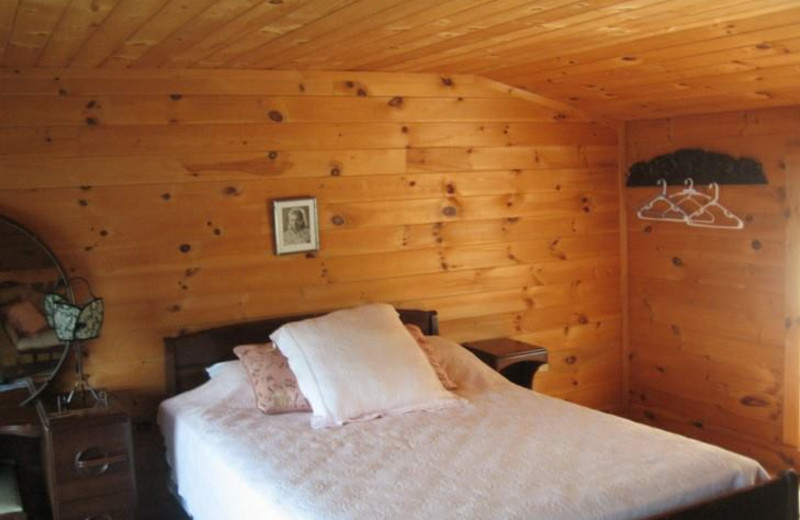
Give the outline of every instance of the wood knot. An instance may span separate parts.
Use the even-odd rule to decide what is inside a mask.
[[[587,316],[583,314],[579,314],[577,317],[577,319],[578,323],[582,324],[586,324],[590,321],[589,320]]]
[[[85,120],[87,126],[94,126],[98,125],[98,121],[96,118],[92,117],[87,117]]]
[[[577,361],[577,357],[573,355],[567,356],[564,360],[567,365],[574,365]]]
[[[86,108],[89,109],[94,109],[97,104],[95,100],[91,100],[87,103]]]
[[[161,195],[161,199],[165,201],[169,201],[171,198],[171,194],[169,193],[164,193]]]
[[[448,87],[452,87],[453,85],[453,79],[447,76],[442,76],[441,79],[442,84]]]
[[[755,250],[760,250],[762,247],[762,243],[758,240],[756,239],[751,242],[751,247]]]
[[[268,158],[271,160],[275,160],[278,156],[278,152],[274,151],[270,151],[268,154]]]
[[[770,406],[768,402],[762,398],[755,396],[745,396],[740,399],[740,403],[744,405],[750,407],[765,407]]]
[[[191,249],[191,247],[189,244],[185,243],[183,245],[182,243],[179,247],[180,252],[184,253],[188,253]]]
[[[648,419],[652,421],[654,421],[656,420],[656,416],[653,412],[649,410],[645,410],[643,413],[644,416]]]
[[[396,96],[391,99],[388,103],[389,106],[397,108],[402,107],[404,102],[403,98],[399,96]]]
[[[683,262],[681,258],[677,257],[673,257],[672,260],[673,265],[678,266],[682,266],[683,264]]]
[[[330,170],[330,175],[336,177],[340,176],[341,175],[341,171],[339,167],[335,167]]]
[[[447,194],[454,194],[456,191],[455,185],[451,183],[447,183],[449,184],[446,184],[445,190]]]
[[[367,91],[363,88],[359,88],[356,93],[358,97],[367,97]]]
[[[343,225],[346,221],[345,218],[340,215],[334,215],[331,220],[331,221],[334,225],[339,226]]]
[[[449,217],[453,217],[457,215],[457,210],[455,207],[451,206],[445,206],[442,211],[443,215]]]
[[[85,199],[78,199],[78,204],[83,207],[84,207],[88,206],[89,202]]]
[[[651,233],[652,231],[652,226],[648,225],[643,229],[644,233]]]
[[[281,112],[280,112],[276,110],[273,110],[268,113],[269,118],[273,121],[279,123],[283,121],[284,117]]]
[[[638,59],[634,56],[625,56],[621,57],[621,60],[627,62],[632,62],[637,60]]]
[[[170,99],[174,101],[177,101],[182,99],[182,94],[176,93],[172,93],[174,94],[170,94]]]
[[[240,194],[239,190],[234,186],[228,186],[223,189],[223,194],[227,196],[239,196]]]

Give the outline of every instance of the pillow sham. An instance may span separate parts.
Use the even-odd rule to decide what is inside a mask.
[[[491,368],[463,346],[447,338],[439,336],[426,336],[429,347],[436,355],[444,369],[461,390],[468,388],[483,389],[491,386],[511,384],[506,378]]]
[[[242,345],[233,348],[234,353],[241,361],[246,370],[255,395],[257,408],[266,414],[275,414],[302,411],[311,411],[311,406],[299,388],[296,377],[289,367],[288,361],[280,351],[271,343]]]
[[[458,388],[457,384],[451,378],[443,366],[438,356],[431,346],[427,338],[422,331],[417,325],[410,324],[406,324],[405,327],[415,340],[425,355],[443,386],[450,391]]]
[[[457,405],[461,400],[443,388],[429,362],[401,322],[395,309],[387,304],[371,304],[355,308],[337,311],[321,317],[285,324],[269,336],[288,359],[302,392],[308,400],[313,411],[312,426],[316,428],[340,426],[348,422],[366,420],[420,410],[432,410]]]
[[[28,300],[19,300],[4,305],[0,310],[5,319],[14,329],[20,337],[29,337],[34,335],[48,327],[47,321],[40,311]]]

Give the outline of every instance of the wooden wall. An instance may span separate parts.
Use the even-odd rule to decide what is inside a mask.
[[[742,231],[696,228],[681,224],[637,220],[634,212],[657,191],[649,188],[627,189],[628,243],[630,270],[630,411],[637,419],[753,455],[771,468],[794,465],[793,451],[783,445],[795,443],[783,433],[786,425],[796,413],[785,413],[786,404],[798,401],[784,393],[793,376],[785,371],[787,328],[786,297],[787,163],[790,146],[797,143],[800,124],[800,108],[787,108],[631,122],[627,127],[627,165],[684,147],[699,147],[740,157],[752,157],[762,162],[770,184],[763,186],[722,186],[720,202],[746,221]]]
[[[87,367],[93,383],[130,396],[130,406],[147,415],[164,390],[162,337],[184,331],[258,317],[333,309],[373,301],[440,310],[443,333],[459,341],[505,335],[538,342],[552,349],[550,369],[537,375],[537,389],[591,406],[616,409],[621,403],[621,332],[618,161],[617,132],[575,112],[495,83],[468,76],[270,72],[0,70],[0,211],[38,232],[74,274],[87,276],[108,306],[102,339],[90,343]],[[322,250],[317,254],[276,257],[272,252],[270,202],[274,198],[313,195],[319,200]]]

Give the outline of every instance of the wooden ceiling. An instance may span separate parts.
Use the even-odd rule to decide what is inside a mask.
[[[5,67],[284,69],[387,71],[477,74],[556,99],[611,118],[628,119],[794,104],[800,103],[800,0],[219,0],[0,0],[0,63]]]

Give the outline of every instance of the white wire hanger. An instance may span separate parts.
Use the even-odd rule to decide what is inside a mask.
[[[734,229],[744,229],[744,221],[729,210],[718,202],[719,196],[719,187],[718,183],[714,182],[709,184],[709,188],[713,190],[714,194],[709,202],[688,216],[687,225],[695,227],[704,227]],[[718,221],[718,217],[725,217]]]
[[[719,186],[716,182],[709,184],[709,189],[713,191],[713,196],[698,190],[694,186],[694,179],[688,178],[684,181],[685,189],[668,196],[666,179],[658,179],[657,183],[661,188],[661,192],[652,199],[644,204],[637,212],[637,218],[644,220],[651,220],[673,222],[682,222],[693,227],[721,228],[726,229],[743,229],[744,222],[719,202]]]
[[[679,222],[685,222],[688,217],[687,213],[667,196],[667,183],[665,179],[661,178],[656,183],[662,188],[661,193],[645,204],[637,211],[637,218],[644,220],[653,220]],[[666,208],[660,210],[656,209],[659,205]]]

